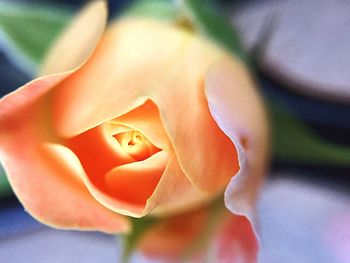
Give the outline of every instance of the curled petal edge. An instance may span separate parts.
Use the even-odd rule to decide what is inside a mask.
[[[71,23],[59,37],[49,51],[39,71],[39,75],[42,76],[66,72],[75,71],[82,66],[93,53],[101,37],[105,30],[108,16],[108,13],[106,1],[102,0],[95,0],[89,2],[77,15]]]
[[[259,189],[263,182],[263,176],[266,170],[266,166],[268,157],[268,138],[267,117],[261,100],[250,76],[246,68],[237,60],[230,58],[225,58],[216,62],[207,73],[205,83],[205,90],[210,111],[217,124],[235,145],[237,150],[240,169],[231,179],[225,191],[225,205],[233,214],[244,216],[252,223],[252,227],[258,241],[259,241],[259,227],[257,219],[256,205]]]

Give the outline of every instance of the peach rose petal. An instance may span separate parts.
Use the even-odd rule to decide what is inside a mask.
[[[223,59],[215,64],[207,73],[205,85],[208,102],[210,110],[219,126],[231,139],[235,144],[237,148],[240,165],[240,170],[238,174],[233,177],[225,192],[225,202],[227,207],[234,213],[247,216],[254,221],[255,213],[254,209],[258,191],[261,184],[266,167],[268,155],[268,137],[267,119],[262,102],[259,98],[256,90],[247,70],[240,61],[236,60]]]
[[[107,232],[120,232],[128,230],[129,224],[127,220],[120,215],[114,213],[103,207],[91,196],[80,178],[79,169],[80,165],[74,166],[69,161],[72,157],[67,158],[67,149],[61,146],[65,150],[53,146],[60,142],[51,129],[47,109],[50,89],[67,76],[67,73],[55,76],[37,79],[1,99],[0,104],[0,158],[8,175],[9,180],[17,196],[27,211],[38,220],[50,225],[61,228],[72,229],[100,230]]]
[[[184,211],[191,210],[208,202],[208,201],[217,197],[204,192],[203,192],[191,183],[185,175],[180,166],[175,155],[170,155],[169,157],[168,164],[152,196],[148,200],[145,208],[143,214],[151,212],[156,215],[165,216],[183,212]]]
[[[63,82],[54,94],[53,99],[55,104],[54,125],[61,135],[67,137],[74,136],[98,125],[107,120],[112,119],[127,113],[143,104],[149,99],[157,105],[165,130],[178,159],[181,168],[192,183],[203,191],[213,193],[221,191],[238,170],[237,153],[234,145],[219,128],[212,118],[207,105],[204,92],[204,76],[211,64],[224,55],[219,49],[208,44],[191,33],[150,20],[128,18],[111,25],[92,58],[75,74]]]
[[[213,46],[209,46],[201,39],[193,36],[186,41],[185,47],[179,54],[179,59],[174,59],[174,65],[164,82],[168,87],[155,91],[152,95],[159,108],[162,119],[165,127],[171,140],[181,168],[190,181],[202,191],[212,194],[222,190],[228,183],[230,179],[238,170],[237,154],[235,146],[225,134],[221,131],[216,123],[213,119],[208,107],[204,92],[204,76],[211,64],[223,55]]]
[[[6,96],[0,100],[0,158],[13,188],[20,201],[28,212],[38,220],[55,227],[70,229],[98,230],[113,233],[129,231],[129,222],[123,217],[101,206],[91,195],[86,188],[81,179],[82,168],[71,151],[61,145],[62,142],[52,128],[49,114],[51,95],[52,90],[86,60],[93,50],[101,34],[106,22],[105,3],[101,1],[92,1],[78,17],[68,31],[70,33],[61,37],[60,43],[49,57],[42,70],[42,74],[55,74],[55,76],[43,77],[36,79]],[[79,26],[86,24],[89,19],[89,30],[84,32],[91,37],[85,38],[90,40],[88,49],[79,53],[79,57],[73,58],[74,52],[69,54],[70,62],[64,65],[59,63],[66,60],[61,56],[57,57],[57,52],[64,50],[68,53],[68,37],[77,32]],[[81,43],[83,47],[87,47],[86,43]]]
[[[109,209],[121,214],[134,217],[141,217],[150,213],[162,215],[172,214],[181,211],[192,208],[206,202],[209,199],[215,198],[215,196],[209,196],[201,192],[190,183],[179,167],[176,159],[165,151],[161,151],[146,160],[119,166],[113,169],[103,177],[105,180],[105,186],[97,185],[85,174],[83,175],[84,181],[93,196],[103,205]]]
[[[145,205],[147,200],[152,194],[162,175],[165,169],[167,160],[167,155],[163,152],[158,152],[146,160],[123,165],[116,167],[106,174],[105,179],[106,187],[110,193],[119,199],[128,201],[135,204]]]
[[[106,1],[102,0],[95,0],[89,2],[81,11],[69,26],[65,30],[48,53],[41,67],[39,75],[43,76],[72,70],[77,68],[83,64],[95,49],[97,44],[105,29],[108,14],[107,10]]]
[[[169,64],[174,56],[174,51],[176,51],[181,43],[181,38],[166,30],[153,30],[155,24],[159,27],[158,23],[145,20],[124,19],[110,26],[104,35],[93,55],[85,65],[72,76],[61,84],[54,95],[55,111],[55,125],[62,136],[67,137],[72,137],[98,125],[103,122],[125,114],[145,103],[148,98],[148,90],[152,90],[162,84],[163,78],[167,71],[163,69],[164,64]],[[154,41],[159,38],[168,40],[166,46],[163,41]],[[71,98],[65,101],[64,98]]]

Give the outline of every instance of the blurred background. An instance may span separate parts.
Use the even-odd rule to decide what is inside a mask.
[[[346,263],[350,261],[350,1],[340,0],[266,0],[222,1],[215,3],[229,19],[239,36],[244,50],[250,55],[258,84],[269,108],[273,130],[273,158],[270,172],[259,205],[263,246],[259,262],[264,263],[296,262],[303,263],[323,262],[330,263]],[[0,175],[0,262],[78,262],[118,262],[119,249],[115,237],[100,234],[53,230],[36,222],[25,212],[8,186],[5,176]],[[43,37],[50,43],[85,1],[62,0],[10,1],[0,0],[0,96],[7,94],[32,79],[47,46],[34,40]],[[109,4],[112,18],[132,2],[112,0]],[[48,22],[53,24],[48,32]],[[136,255],[135,262],[140,262]]]

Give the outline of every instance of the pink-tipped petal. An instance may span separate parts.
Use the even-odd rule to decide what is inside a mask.
[[[217,249],[217,262],[224,263],[240,262],[245,263],[256,263],[257,261],[258,243],[251,225],[247,218],[242,216],[238,216],[230,215],[228,219],[223,223],[220,230],[215,239],[215,245]]]
[[[259,188],[261,185],[266,168],[268,155],[268,123],[262,102],[251,78],[247,70],[239,60],[223,59],[215,64],[209,71],[206,76],[206,94],[210,110],[214,118],[220,127],[231,139],[235,144],[237,149],[240,166],[239,173],[233,177],[225,192],[225,198],[226,206],[234,213],[247,216],[254,221],[255,213],[255,204]]]

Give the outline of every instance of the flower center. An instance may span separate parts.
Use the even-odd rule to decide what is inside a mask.
[[[131,139],[128,143],[128,146],[134,146],[138,144],[138,143],[142,143],[143,139],[143,136],[137,133],[138,132],[133,132],[133,136],[132,134]]]
[[[160,150],[156,147],[142,134],[138,131],[132,130],[113,135],[113,136],[119,143],[124,151],[134,158],[137,161],[141,161],[146,159],[153,155],[155,153],[159,151]]]

